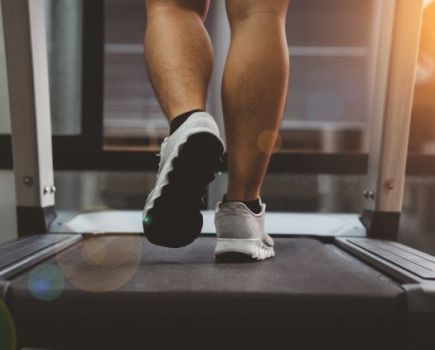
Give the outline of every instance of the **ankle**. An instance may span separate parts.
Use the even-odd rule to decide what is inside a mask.
[[[171,120],[170,125],[170,135],[172,135],[188,118],[192,115],[198,112],[202,112],[205,110],[199,109],[195,109],[193,110],[192,110],[177,116]]]
[[[255,214],[260,214],[262,210],[262,204],[260,199],[257,195],[257,198],[252,200],[236,200],[231,198],[233,197],[228,197],[226,193],[223,197],[222,202],[240,202],[244,204]]]
[[[224,196],[224,199],[225,197],[227,201],[233,201],[246,202],[258,200],[261,196],[257,193],[252,193],[254,192],[248,193],[236,193],[229,191],[227,191]]]

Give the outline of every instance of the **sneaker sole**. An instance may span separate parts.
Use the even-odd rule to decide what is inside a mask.
[[[218,238],[215,250],[215,259],[219,262],[238,262],[261,261],[275,256],[274,248],[265,244],[260,239],[230,239]]]
[[[179,146],[178,155],[172,161],[172,170],[167,174],[168,182],[163,188],[159,197],[155,199],[153,206],[147,213],[146,220],[143,225],[145,235],[151,243],[162,246],[176,248],[185,246],[193,242],[201,233],[203,222],[201,211],[204,204],[203,198],[206,194],[208,184],[215,178],[215,172],[222,166],[222,155],[224,151],[224,147],[220,140],[215,135],[205,132],[199,132],[188,137],[184,143]]]

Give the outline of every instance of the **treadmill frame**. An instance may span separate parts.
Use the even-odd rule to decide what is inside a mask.
[[[38,231],[47,233],[49,225],[56,217],[54,209],[55,199],[54,195],[55,191],[53,169],[51,127],[51,117],[46,32],[44,12],[44,0],[1,0],[4,31],[11,119],[13,156],[17,210],[17,219],[19,235]]]
[[[377,60],[374,69],[375,78],[374,91],[374,97],[370,130],[370,148],[368,174],[364,195],[365,201],[365,207],[361,219],[367,229],[368,237],[397,240],[400,216],[402,209],[411,116],[415,86],[418,56],[424,5],[422,0],[383,0],[378,7],[379,13],[377,14],[380,34],[375,48]]]
[[[406,334],[397,334],[407,340],[402,349],[412,350],[421,349],[432,349],[435,345],[435,339],[431,325],[435,324],[435,257],[423,253],[398,243],[367,238],[335,238],[331,243],[362,260],[385,275],[399,283],[404,292],[405,304],[407,317],[405,326]],[[48,240],[33,253],[21,253],[8,261],[0,264],[0,300],[8,301],[8,289],[12,279],[27,269],[31,268],[44,261],[84,240],[114,235],[90,235],[80,234],[68,235],[50,234],[46,236]],[[27,242],[28,238],[23,238],[0,247],[0,252],[16,251],[13,245],[20,246],[22,252],[26,250],[26,245],[32,245],[33,241]],[[426,266],[428,276],[419,276],[419,271],[422,266]],[[45,236],[33,236],[41,240]]]

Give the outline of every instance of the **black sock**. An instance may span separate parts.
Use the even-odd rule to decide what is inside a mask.
[[[182,114],[174,118],[170,123],[170,135],[172,135],[188,118],[193,114],[197,112],[203,112],[203,110],[197,109]]]
[[[258,199],[251,201],[240,201],[243,203],[255,214],[260,214],[262,210],[260,199],[258,197]],[[226,196],[227,195],[224,195],[223,200],[224,203],[229,201]]]

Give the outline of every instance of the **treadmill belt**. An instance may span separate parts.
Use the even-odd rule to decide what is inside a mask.
[[[190,246],[180,249],[170,249],[153,246],[139,236],[103,236],[86,239],[12,280],[9,289],[8,300],[20,337],[32,345],[54,346],[67,340],[69,344],[102,344],[117,348],[129,340],[129,348],[149,346],[176,346],[180,348],[213,348],[230,347],[242,342],[245,347],[258,348],[281,342],[301,348],[318,344],[330,344],[357,349],[398,349],[403,339],[405,304],[400,286],[377,271],[332,244],[325,244],[315,239],[293,238],[276,239],[276,258],[260,263],[213,263],[214,238],[202,237]],[[41,287],[41,277],[47,276],[47,283]],[[361,339],[358,344],[348,344],[353,339]],[[45,340],[48,331],[50,343]]]

